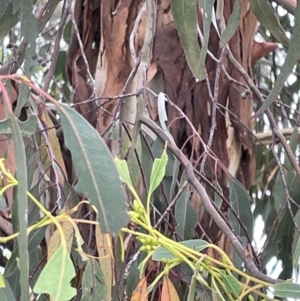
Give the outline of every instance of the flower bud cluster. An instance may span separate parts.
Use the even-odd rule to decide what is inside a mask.
[[[158,238],[150,237],[144,238],[146,237],[137,237],[137,238],[142,244],[140,251],[145,252],[150,252],[156,249],[159,243],[159,239]]]

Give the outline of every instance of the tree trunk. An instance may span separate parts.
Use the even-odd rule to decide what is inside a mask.
[[[183,147],[185,155],[190,159],[199,171],[212,126],[213,107],[210,91],[214,92],[216,84],[218,88],[215,136],[214,137],[204,169],[205,178],[215,185],[218,181],[225,198],[229,200],[228,176],[237,177],[247,188],[252,184],[255,170],[255,153],[251,117],[253,110],[252,98],[239,71],[229,63],[226,57],[222,61],[228,74],[222,71],[216,81],[218,64],[209,54],[206,59],[207,79],[197,83],[187,63],[177,31],[172,13],[171,0],[157,0],[156,27],[151,61],[148,70],[147,85],[156,93],[163,92],[186,114],[203,141],[195,137],[191,138],[193,131],[184,118],[180,117],[177,109],[168,105],[168,120],[171,133],[179,147]],[[126,86],[130,74],[135,67],[129,41],[136,22],[138,26],[134,41],[134,48],[137,54],[143,46],[146,21],[146,12],[141,15],[140,21],[136,21],[143,4],[143,0],[106,1],[95,7],[94,1],[87,1],[77,0],[75,9],[82,12],[77,15],[77,22],[82,28],[80,32],[87,48],[94,45],[94,49],[86,53],[92,71],[94,71],[94,53],[98,50],[98,60],[95,72],[96,77],[97,95],[103,97],[110,97],[126,93],[135,93],[137,89],[137,81],[136,77]],[[119,113],[122,125],[131,130],[136,117],[136,96],[134,95],[125,99],[100,99],[96,127],[113,149],[119,139],[111,140],[113,128],[117,128]],[[253,40],[257,27],[257,20],[250,10],[248,1],[242,1],[242,11],[239,25],[229,44],[232,54],[251,77]],[[218,228],[211,221],[209,216],[201,210],[201,201],[198,196],[193,195],[193,205],[198,211],[203,230],[214,243],[218,240]],[[69,51],[68,62],[81,62],[76,69],[69,67],[69,78],[78,77],[86,82],[86,68],[78,51]],[[222,50],[219,46],[220,39],[216,29],[212,26],[210,31],[209,50],[219,61]],[[85,83],[84,89],[79,85],[84,81],[71,81],[76,90],[85,91],[85,99],[92,95],[90,87]],[[225,1],[224,14],[225,22],[227,22],[234,6],[234,0]],[[157,120],[157,108],[149,92],[148,101],[152,117]],[[76,34],[73,29],[72,47],[76,49]],[[198,9],[198,17],[200,28],[202,27],[202,15]],[[83,111],[90,112],[93,108],[90,102]],[[214,193],[213,189],[207,185],[207,190],[213,199]],[[226,214],[228,205],[223,202],[222,211]],[[112,151],[118,154],[118,148]],[[95,120],[89,121],[95,125]],[[96,24],[100,18],[100,25]],[[100,41],[95,38],[100,36]]]

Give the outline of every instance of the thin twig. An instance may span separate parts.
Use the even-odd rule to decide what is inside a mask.
[[[182,164],[187,174],[188,181],[192,184],[199,195],[207,212],[208,212],[214,221],[217,225],[223,232],[228,239],[232,244],[241,258],[244,262],[250,273],[255,277],[264,281],[271,283],[278,283],[282,280],[274,279],[265,275],[258,270],[251,257],[243,246],[220,215],[210,200],[208,195],[204,187],[200,183],[197,179],[194,173],[194,168],[187,158],[159,127],[157,126],[155,122],[145,116],[144,116],[139,120],[152,130],[162,141],[167,141],[169,149],[174,155]]]
[[[279,139],[284,148],[291,163],[296,171],[298,175],[300,175],[300,171],[297,160],[296,159],[289,145],[279,129],[273,116],[269,108],[267,108],[265,112],[268,118],[273,134],[274,135]],[[248,74],[240,64],[234,57],[231,52],[229,48],[228,49],[228,56],[227,56],[229,60],[232,64],[240,73],[249,86],[251,90],[261,103],[265,102],[261,94],[256,86]],[[275,150],[273,150],[273,153],[275,153]]]
[[[215,79],[214,92],[212,103],[212,110],[211,127],[209,137],[207,144],[207,148],[210,149],[212,145],[213,141],[214,133],[217,127],[216,116],[217,109],[218,103],[218,94],[219,90],[220,78],[221,68],[223,64],[223,60],[225,57],[226,48],[223,48],[221,52],[220,58],[217,67]],[[208,153],[206,152],[203,157],[203,159],[200,166],[200,171],[203,175],[205,166],[208,157]],[[209,80],[207,84],[209,91],[210,89]]]
[[[53,53],[49,70],[46,77],[44,81],[43,89],[46,93],[47,92],[51,81],[54,74],[57,62],[59,52],[60,48],[60,44],[63,32],[69,12],[71,7],[72,1],[73,0],[65,0],[64,5],[62,10],[62,14],[60,24],[57,32]]]
[[[160,218],[155,225],[154,228],[157,228],[161,223],[165,217],[171,210],[173,206],[174,206],[185,189],[187,187],[188,183],[186,180],[178,192],[177,194],[172,201],[165,210],[163,214],[162,214]]]
[[[71,7],[69,9],[69,13],[72,21],[73,27],[75,31],[77,38],[77,39],[81,53],[86,69],[88,75],[90,80],[93,85],[93,91],[94,91],[93,95],[96,95],[96,92],[95,81],[90,70],[89,64],[87,58],[85,54],[84,47],[81,39],[79,30],[73,13]]]
[[[129,39],[129,45],[131,56],[132,61],[134,65],[137,65],[138,61],[134,43],[137,30],[144,13],[146,10],[146,2],[145,2],[140,10],[134,23],[134,25],[131,33]]]

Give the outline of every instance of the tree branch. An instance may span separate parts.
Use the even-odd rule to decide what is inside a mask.
[[[217,211],[213,205],[209,197],[204,188],[200,183],[196,177],[194,173],[194,168],[190,162],[187,158],[181,151],[156,124],[156,123],[147,117],[145,116],[140,117],[140,122],[150,128],[162,141],[167,142],[169,150],[173,153],[175,157],[179,160],[185,169],[187,175],[188,181],[192,184],[199,195],[207,212],[208,212],[214,221],[233,245],[240,257],[241,257],[252,276],[272,284],[282,282],[282,280],[275,279],[271,278],[260,272],[252,260],[247,251],[242,245],[238,239],[231,230],[224,220]]]

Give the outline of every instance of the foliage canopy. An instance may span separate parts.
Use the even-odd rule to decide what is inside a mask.
[[[0,277],[0,300],[132,300],[276,300],[290,298],[299,299],[300,226],[299,107],[299,84],[300,4],[293,0],[233,0],[227,1],[149,0],[99,1],[85,0],[3,0],[0,7],[0,167],[2,183],[0,193],[0,263],[4,270]]]

